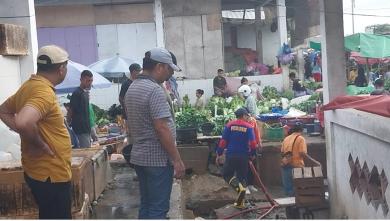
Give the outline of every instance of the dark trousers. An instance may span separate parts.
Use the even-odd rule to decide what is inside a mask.
[[[141,201],[139,210],[138,219],[166,219],[169,210],[170,204],[170,197],[172,189],[173,179],[173,175],[174,171],[172,166],[159,167],[155,167],[141,166],[135,165],[135,170],[138,177],[141,198],[140,201]]]
[[[43,182],[35,180],[29,177],[25,173],[25,180],[30,189],[39,208],[39,219],[72,219],[71,208],[71,182],[51,183],[49,178],[47,181]]]
[[[252,185],[256,184],[254,182],[254,175],[248,164],[248,170],[247,183],[248,185]],[[252,160],[252,162],[256,169],[257,162],[256,158],[255,160]]]
[[[233,176],[236,176],[239,181],[240,182],[245,186],[247,185],[248,165],[248,160],[249,160],[247,155],[238,155],[236,156],[226,156],[226,158],[223,169],[223,176],[226,182],[230,183],[229,182]]]

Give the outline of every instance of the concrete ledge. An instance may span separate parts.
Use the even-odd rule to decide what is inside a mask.
[[[175,180],[173,184],[172,189],[170,201],[170,209],[168,213],[168,217],[171,219],[176,220],[182,220],[183,218],[183,208],[182,191],[182,184],[181,180]]]
[[[390,136],[388,136],[390,133],[390,119],[382,116],[352,109],[340,109],[332,111],[327,111],[330,116],[330,122],[334,123],[365,134],[386,142],[390,143]]]
[[[192,169],[194,173],[199,174],[203,174],[207,172],[207,164],[209,152],[209,147],[195,144],[184,144],[177,147],[186,168],[187,169]]]

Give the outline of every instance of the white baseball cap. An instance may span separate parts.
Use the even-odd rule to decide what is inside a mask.
[[[37,57],[37,63],[46,65],[47,64],[59,64],[69,60],[69,56],[67,52],[65,50],[58,46],[54,45],[46,45],[48,46],[44,46],[39,49]]]
[[[241,93],[245,96],[249,96],[251,93],[251,88],[247,85],[243,85],[238,89],[238,93]]]

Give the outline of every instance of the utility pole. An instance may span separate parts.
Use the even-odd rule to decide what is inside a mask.
[[[352,30],[353,34],[355,34],[354,19],[354,14],[355,0],[351,0],[352,6]]]

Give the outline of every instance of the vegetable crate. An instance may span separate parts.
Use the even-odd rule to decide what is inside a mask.
[[[325,191],[324,180],[321,167],[305,167],[301,168],[293,168],[293,178],[295,197],[296,205],[301,207],[314,206],[320,206],[325,204]]]
[[[108,182],[112,180],[112,175],[111,168],[109,163],[109,159],[108,152],[106,147],[99,147],[97,148],[73,149],[72,154],[73,157],[84,157],[88,161],[90,161],[92,166],[87,168],[89,171],[90,176],[85,176],[85,190],[89,197],[90,202],[96,201],[104,190],[108,183]]]
[[[37,219],[38,215],[38,208],[35,202],[32,194],[24,179],[24,172],[20,161],[13,161],[11,162],[0,162],[0,219]],[[92,175],[87,168],[91,168],[91,162],[86,160],[82,157],[72,157],[72,211],[73,215],[82,211],[85,204],[90,202],[85,202],[85,180]]]
[[[271,141],[282,141],[284,138],[284,132],[283,127],[279,127],[275,128],[269,127],[270,128],[265,127],[264,130],[264,134],[263,138],[266,140]]]

